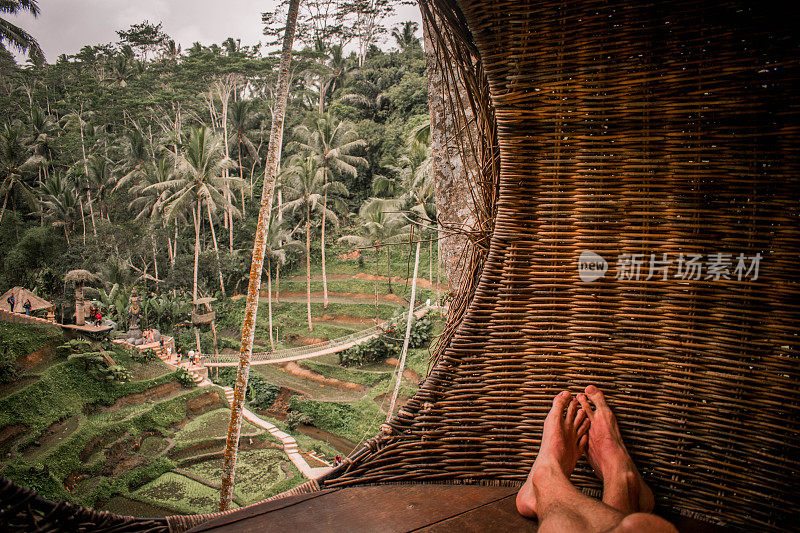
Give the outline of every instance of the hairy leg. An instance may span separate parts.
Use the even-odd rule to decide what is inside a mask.
[[[589,422],[584,411],[580,409],[577,402],[568,391],[563,391],[554,398],[552,407],[544,423],[540,449],[528,478],[518,493],[516,501],[518,511],[524,516],[532,518],[537,516],[537,505],[538,497],[535,487],[535,478],[541,472],[557,471],[567,481],[579,458],[585,451],[588,441]]]
[[[654,505],[653,493],[642,478],[622,441],[622,437],[615,416],[607,404],[603,394],[597,387],[591,385],[586,388],[585,394],[579,394],[577,398],[591,422],[587,454],[587,458],[597,475],[603,482],[603,502],[626,515],[641,512],[650,513]]]
[[[565,391],[556,396],[549,414],[545,421],[540,449],[527,480],[517,495],[517,508],[520,513],[528,517],[539,517],[539,533],[558,533],[566,531],[598,533],[631,533],[645,531],[656,533],[677,533],[674,527],[666,521],[653,515],[641,513],[629,515],[581,493],[570,483],[569,478],[580,455],[587,450],[591,423],[587,409],[591,410],[589,403],[572,400],[569,392]],[[640,489],[634,472],[626,470],[623,476],[627,481],[626,488],[631,491],[630,499],[640,499]],[[577,403],[585,404],[582,409],[577,408]],[[596,388],[591,388],[590,392],[594,397]],[[592,410],[591,415],[595,417],[597,413]]]

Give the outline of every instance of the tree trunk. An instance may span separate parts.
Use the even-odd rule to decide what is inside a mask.
[[[267,259],[267,270],[268,304],[268,319],[269,333],[271,349],[275,352],[275,346],[273,332],[272,298],[271,266],[271,263],[270,259]]]
[[[326,310],[328,306],[328,295],[327,286],[326,267],[325,244],[326,211],[327,209],[327,190],[324,191],[323,198],[322,227],[321,232],[321,249],[322,271],[323,293],[323,306]],[[324,176],[323,188],[327,183],[327,166],[326,165],[323,170]]]
[[[393,294],[391,275],[391,259],[390,254],[391,246],[386,246],[387,263],[388,283],[388,290],[390,294]]]
[[[242,165],[241,146],[241,140],[239,140],[238,149],[238,159],[240,178],[244,179],[244,170]],[[244,187],[242,186],[240,190],[241,194],[242,216],[243,221],[246,218],[245,203]]]
[[[433,286],[434,283],[433,274],[433,253],[432,240],[429,240],[429,280]]]
[[[4,197],[2,208],[2,210],[0,210],[0,223],[2,222],[6,208],[8,196],[9,192],[7,191]]]
[[[275,298],[276,304],[280,302],[279,298],[280,292],[280,264],[276,264],[276,285]]]
[[[416,291],[416,283],[419,263],[420,247],[421,242],[417,240],[415,256],[415,263],[413,275],[411,296],[409,304],[409,310],[408,314],[404,341],[400,358],[397,369],[397,379],[391,400],[387,416],[387,422],[391,419],[394,409],[402,379],[410,338],[411,330],[414,319],[414,310]]]
[[[469,103],[470,98],[462,80],[440,64],[435,41],[427,17],[423,16],[423,34],[428,76],[428,101],[430,120],[430,137],[435,199],[440,230],[451,228],[473,229],[476,221],[472,192],[470,188],[471,179],[481,179],[477,160],[471,150],[451,149],[460,146],[470,146],[471,140],[477,138],[477,126]],[[458,292],[461,280],[464,252],[469,243],[465,233],[448,231],[440,233],[439,257],[451,291]],[[457,110],[463,111],[466,118],[461,118]]]
[[[153,253],[154,267],[154,273],[156,281],[156,287],[158,287],[158,281],[159,277],[158,272],[158,266],[157,262],[156,245],[155,240],[153,234],[151,234],[152,249]]]
[[[200,199],[198,196],[196,206],[196,210],[193,211],[193,215],[195,230],[194,264],[193,275],[193,301],[197,301],[198,297],[198,272],[199,258],[200,236]]]
[[[281,57],[269,146],[265,168],[265,174],[253,253],[243,325],[239,364],[238,368],[222,470],[222,486],[220,504],[220,511],[229,510],[233,494],[235,467],[241,428],[243,407],[249,374],[258,305],[258,297],[265,253],[265,244],[271,211],[274,189],[282,143],[283,126],[288,96],[291,53],[296,25],[299,0],[290,0]]]
[[[306,255],[307,277],[307,318],[309,331],[313,331],[313,327],[311,317],[311,280],[310,257],[310,207],[308,199],[306,199],[306,211],[307,209],[306,218],[306,249],[307,253]]]
[[[82,122],[82,110],[83,106],[81,104],[81,114],[78,115],[78,123],[80,134],[84,168],[87,185],[87,196],[89,203],[93,234],[96,238],[97,233],[96,232],[95,220],[93,210],[91,194],[91,189],[89,181],[85,146]]]
[[[210,206],[207,201],[207,210],[209,218],[209,223],[211,230],[217,266],[218,268],[219,278],[222,295],[224,297],[226,296],[225,291],[222,272],[221,271],[221,266],[217,242],[215,234],[215,229],[212,220],[212,215],[211,211]]]
[[[175,224],[175,230],[173,242],[173,246],[172,261],[171,266],[174,266],[177,254],[178,238],[178,227],[177,220],[176,218],[174,222]]]
[[[86,243],[86,232],[85,217],[85,213],[83,207],[82,199],[79,194],[79,203],[81,215],[83,232],[83,244],[85,247]]]
[[[76,325],[81,326],[85,325],[85,315],[84,308],[85,306],[84,299],[83,282],[76,282],[75,291],[75,298],[76,302],[75,307],[75,321]]]
[[[377,323],[378,317],[378,291],[379,269],[379,259],[380,251],[379,247],[375,249],[375,320]]]

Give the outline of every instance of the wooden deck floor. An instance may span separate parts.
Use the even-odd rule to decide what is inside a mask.
[[[314,493],[293,496],[244,508],[192,528],[191,533],[255,532],[272,531],[287,533],[345,532],[350,533],[401,533],[414,532],[437,533],[454,532],[458,533],[515,532],[536,532],[537,521],[525,519],[516,512],[515,501],[517,487],[491,487],[463,485],[410,484],[354,487],[324,490]],[[682,517],[664,516],[674,523],[681,533],[729,533],[729,529]]]
[[[415,531],[433,532],[456,531],[463,533],[513,530],[518,532],[537,531],[535,522],[523,518],[516,512],[515,501],[516,487],[489,487],[454,485],[383,485],[324,490],[316,493],[295,496],[246,508],[195,527],[190,532],[248,532],[279,531],[283,533],[301,533],[346,531],[350,533],[397,533]]]

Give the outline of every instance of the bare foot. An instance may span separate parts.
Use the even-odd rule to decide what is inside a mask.
[[[602,393],[597,387],[590,385],[585,390],[585,394],[578,394],[577,399],[590,420],[587,457],[596,474],[603,482],[603,502],[626,515],[633,513],[652,511],[654,504],[653,494],[640,475],[623,442],[617,422]],[[590,405],[589,400],[594,404],[595,409]]]
[[[589,421],[586,414],[568,391],[563,391],[554,398],[552,407],[544,423],[540,450],[528,477],[518,493],[516,500],[517,510],[524,516],[531,518],[537,517],[536,504],[536,487],[546,487],[551,480],[558,479],[567,480],[573,471],[578,459],[586,450],[588,443]]]

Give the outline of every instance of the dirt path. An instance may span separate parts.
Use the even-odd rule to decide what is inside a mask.
[[[329,291],[328,296],[329,303],[353,304],[351,303],[374,304],[374,294],[333,292]],[[280,302],[301,303],[306,303],[306,293],[303,291],[280,291]],[[396,305],[407,305],[407,301],[403,298],[393,294],[387,295],[379,295],[379,304]],[[323,303],[323,291],[311,291],[311,303]],[[262,291],[259,298],[260,301],[267,302],[266,292]],[[273,301],[276,301],[276,295],[273,293]]]
[[[420,380],[421,376],[412,369],[407,367],[403,370],[403,376],[415,384]],[[386,364],[395,368],[396,368],[399,362],[396,358],[387,358],[385,361]]]
[[[327,274],[328,280],[350,280],[375,281],[376,277],[374,274],[363,273],[359,273],[354,275],[344,274]],[[434,289],[436,284],[426,279],[417,277],[417,286],[421,288]],[[413,278],[405,278],[398,276],[392,276],[392,283],[405,285],[406,283],[411,284]],[[288,279],[294,282],[306,281],[305,275],[297,275]],[[311,281],[322,281],[322,275],[311,275]],[[387,282],[389,277],[383,276],[377,276],[378,281]],[[440,283],[438,287],[443,291],[447,289],[446,285]]]
[[[283,365],[287,372],[295,376],[315,382],[347,390],[362,391],[365,389],[362,385],[333,378],[328,378],[318,373],[302,367],[295,362],[290,362]]]

